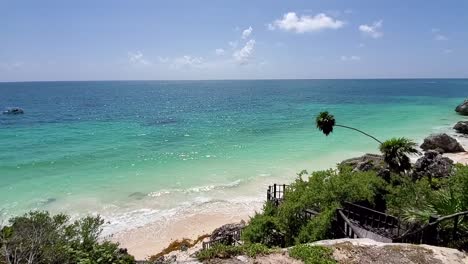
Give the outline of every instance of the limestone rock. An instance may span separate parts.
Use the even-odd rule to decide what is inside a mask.
[[[462,115],[468,115],[468,99],[465,100],[465,101],[456,107],[455,111]]]
[[[461,121],[457,123],[454,127],[454,128],[458,133],[467,134],[468,134],[468,121]]]
[[[444,152],[449,153],[463,152],[465,151],[458,141],[455,139],[444,133],[440,134],[435,134],[428,136],[430,137],[425,138],[423,143],[420,147],[425,151],[430,150],[434,150],[439,148],[443,150]]]

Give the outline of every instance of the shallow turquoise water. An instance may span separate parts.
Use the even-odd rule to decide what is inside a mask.
[[[237,196],[244,194],[247,200],[262,198],[263,188],[252,194],[251,182],[261,186],[270,182],[292,180],[297,172],[331,167],[341,159],[378,150],[375,142],[355,132],[339,128],[329,137],[322,136],[313,125],[316,112],[327,110],[333,113],[339,123],[360,128],[382,139],[398,136],[406,136],[418,141],[431,132],[446,131],[458,120],[463,119],[454,112],[454,107],[468,95],[468,80],[422,80],[305,80],[277,81],[95,82],[64,82],[0,83],[0,107],[17,106],[24,108],[27,114],[14,116],[0,115],[0,212],[4,218],[32,209],[43,209],[81,214],[95,212],[119,217],[124,214],[150,208],[160,213],[196,201],[205,203],[211,199],[229,201],[225,189],[234,189]]]

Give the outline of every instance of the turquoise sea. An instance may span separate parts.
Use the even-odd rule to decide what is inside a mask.
[[[0,115],[0,220],[34,209],[43,209],[55,212],[63,211],[76,216],[99,212],[113,223],[114,231],[178,214],[182,210],[221,210],[233,203],[247,206],[264,198],[266,184],[276,182],[287,182],[293,180],[296,173],[304,169],[313,170],[332,167],[340,160],[368,152],[378,152],[375,142],[355,132],[339,128],[329,137],[322,136],[314,125],[314,117],[319,111],[327,110],[334,114],[338,123],[356,127],[383,139],[398,136],[408,136],[418,142],[431,132],[448,131],[455,122],[464,119],[453,111],[455,106],[468,96],[468,79],[428,79],[396,80],[280,80],[212,81],[136,81],[0,83],[0,108],[18,106],[25,110],[25,115]]]

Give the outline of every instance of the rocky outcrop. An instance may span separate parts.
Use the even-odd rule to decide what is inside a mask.
[[[425,153],[423,157],[419,158],[414,165],[413,178],[418,179],[427,176],[433,178],[440,178],[449,176],[451,172],[453,165],[453,161],[447,157],[443,157],[440,153],[434,150],[430,150]]]
[[[333,258],[339,262],[337,263],[384,264],[456,264],[468,263],[468,255],[456,249],[439,247],[424,245],[418,245],[394,243],[384,243],[378,242],[368,239],[337,239],[335,240],[329,240],[319,241],[313,244],[331,247],[333,250]]]
[[[464,149],[457,140],[444,133],[442,134],[438,134],[430,135],[429,137],[425,138],[423,143],[420,147],[425,151],[430,150],[435,150],[440,149],[447,153],[451,153],[462,152],[466,151]]]
[[[342,161],[339,165],[339,167],[345,166],[349,166],[353,168],[353,171],[367,171],[374,170],[378,171],[384,168],[384,163],[383,156],[375,154],[365,154],[364,156],[349,159]]]
[[[466,100],[461,104],[456,107],[455,111],[462,115],[468,115],[468,99]]]
[[[219,240],[217,239],[225,240],[229,240],[232,238],[232,234],[237,231],[243,229],[246,225],[245,221],[241,221],[240,223],[236,223],[228,224],[222,226],[218,228],[213,231],[210,237],[210,240]]]
[[[462,121],[458,122],[453,128],[459,133],[466,134],[468,134],[468,121]]]

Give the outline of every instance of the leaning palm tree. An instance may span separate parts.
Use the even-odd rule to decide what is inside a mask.
[[[403,137],[399,138],[392,138],[380,144],[380,150],[383,154],[384,160],[388,165],[390,169],[398,173],[402,173],[411,169],[411,163],[410,159],[407,155],[414,154],[418,154],[419,152],[416,148],[417,144],[411,140]]]
[[[316,124],[317,128],[321,131],[327,136],[331,133],[332,133],[335,126],[350,129],[356,131],[365,135],[373,139],[379,143],[380,144],[382,144],[382,142],[373,136],[358,129],[351,127],[343,125],[337,124],[336,123],[334,116],[325,111],[326,112],[321,112],[317,115],[316,120]]]

